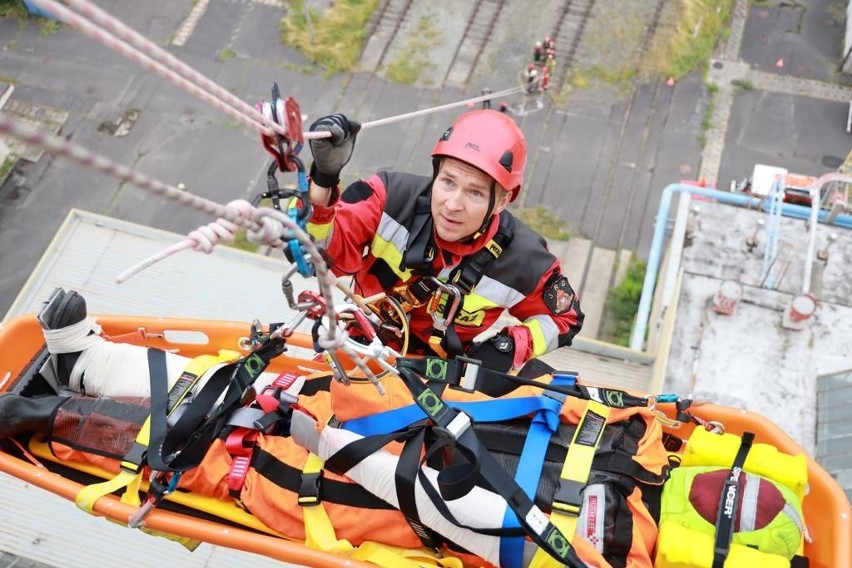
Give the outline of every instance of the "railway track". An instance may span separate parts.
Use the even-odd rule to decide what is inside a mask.
[[[385,0],[369,21],[367,27],[367,35],[368,39],[360,60],[360,67],[365,71],[377,72],[383,64],[390,47],[394,42],[410,11],[413,0]]]
[[[586,29],[592,17],[593,12],[594,0],[565,0],[555,20],[554,26],[549,37],[555,38],[555,55],[557,72],[554,78],[554,88],[561,88],[568,77],[569,73],[575,62],[577,51]]]
[[[627,231],[632,208],[637,201],[639,189],[637,182],[639,172],[629,177],[626,199],[619,193],[617,202],[613,200],[614,190],[619,183],[618,171],[625,162],[623,158],[624,144],[629,132],[633,109],[636,103],[638,90],[634,85],[622,118],[618,138],[616,142],[603,190],[603,200],[591,231],[585,232],[593,243],[587,259],[586,266],[590,265],[594,246],[601,243],[605,217],[621,228],[616,243],[606,243],[606,247],[620,251],[626,247],[633,249],[638,245],[639,235],[636,236],[635,242],[626,243]],[[635,153],[635,159],[631,161],[638,165],[643,164],[648,156],[648,143],[653,125],[657,119],[657,103],[661,96],[670,96],[670,92],[664,95],[662,83],[657,82],[654,87],[650,109],[642,121],[639,146]],[[655,0],[655,4],[636,60],[648,49],[651,40],[659,24],[665,0]],[[580,284],[581,289],[585,288],[588,275],[587,270],[583,275]],[[617,271],[613,270],[607,288],[612,286]],[[607,211],[610,207],[619,208],[621,211]],[[588,218],[585,211],[583,218]],[[587,209],[590,201],[586,202]]]
[[[443,82],[447,84],[460,87],[467,85],[476,66],[486,46],[493,36],[493,31],[508,0],[476,0],[472,13]]]

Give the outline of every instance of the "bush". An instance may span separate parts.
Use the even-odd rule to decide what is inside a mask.
[[[287,0],[288,11],[280,26],[283,41],[299,50],[312,61],[325,67],[329,74],[352,70],[360,56],[366,36],[367,23],[378,6],[378,0],[335,0],[330,8],[322,13],[310,10],[310,29],[306,19],[302,0]]]
[[[570,239],[573,231],[568,227],[565,221],[557,216],[548,209],[540,205],[533,208],[512,210],[513,214],[522,221],[529,227],[543,237],[566,241]]]
[[[605,309],[605,321],[603,339],[624,346],[628,346],[643,287],[646,269],[646,263],[638,259],[634,256],[630,261],[624,277],[617,287],[612,288],[609,292]]]

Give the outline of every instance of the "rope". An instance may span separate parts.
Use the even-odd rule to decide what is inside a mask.
[[[265,134],[274,135],[260,113],[235,97],[231,96],[226,99],[239,101],[240,108],[247,107],[253,112],[238,110],[224,103],[218,98],[158,61],[114,36],[111,32],[93,23],[53,0],[32,0],[34,4],[59,18],[87,36],[117,52],[225,113],[242,124]],[[118,21],[100,12],[95,12],[95,7],[85,0],[71,0],[74,4],[92,8],[91,12],[98,18],[110,22],[110,26],[122,33],[126,39],[133,43],[145,46],[150,53],[159,53],[158,56],[169,61],[183,72],[190,72],[193,78],[201,78],[205,85],[213,86],[215,84],[168,54],[148,40],[140,36]],[[282,126],[275,125],[276,131],[282,134],[286,132]],[[214,90],[220,96],[224,89],[215,85]]]
[[[205,213],[213,217],[222,217],[248,230],[262,234],[267,244],[273,245],[280,235],[269,235],[269,220],[279,223],[303,246],[315,268],[319,291],[326,302],[329,320],[336,321],[331,290],[335,278],[328,271],[323,259],[309,235],[305,232],[284,213],[265,207],[255,209],[250,219],[240,216],[236,209],[226,207],[218,203],[192,194],[130,169],[74,143],[14,119],[0,111],[0,132],[11,136],[54,155],[60,155],[87,167],[110,175],[154,194]],[[328,342],[336,342],[336,326],[328,326]]]
[[[82,33],[126,57],[232,117],[240,123],[267,135],[276,134],[286,135],[286,131],[283,126],[267,120],[260,112],[202,74],[178,59],[87,0],[65,0],[69,5],[94,21],[90,21],[54,0],[32,0],[33,4],[57,17]],[[525,91],[523,86],[517,86],[505,90],[363,123],[362,130],[395,123],[429,114],[511,95]],[[332,134],[326,131],[318,132],[305,131],[301,134],[305,140],[328,138]]]

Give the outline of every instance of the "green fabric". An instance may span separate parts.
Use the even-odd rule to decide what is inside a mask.
[[[747,473],[751,480],[763,479],[777,488],[787,503],[787,507],[780,513],[765,527],[758,530],[743,532],[734,532],[733,543],[755,547],[762,552],[780,555],[790,559],[797,553],[802,539],[802,532],[799,523],[803,518],[801,504],[790,489],[771,480]],[[661,521],[674,521],[687,528],[712,535],[715,531],[714,525],[705,520],[693,507],[689,500],[690,489],[696,476],[702,473],[717,471],[723,468],[709,466],[698,466],[694,467],[680,467],[672,470],[670,478],[665,484],[662,495],[661,506]]]

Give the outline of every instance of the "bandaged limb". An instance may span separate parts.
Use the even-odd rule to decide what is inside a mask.
[[[498,537],[484,535],[457,526],[445,518],[432,502],[418,479],[415,485],[415,495],[418,514],[423,524],[453,542],[461,544],[470,552],[496,565],[500,563],[500,541]],[[394,477],[399,457],[389,452],[381,450],[370,455],[344,474],[394,507],[399,507]],[[497,494],[475,486],[470,493],[459,499],[445,502],[452,515],[462,524],[477,528],[497,528],[505,514],[507,505],[504,499]],[[291,434],[295,442],[309,450],[325,460],[349,443],[362,438],[359,434],[327,426],[318,434],[314,419],[301,412],[294,412],[291,424]],[[425,466],[421,468],[437,493],[437,471]],[[531,543],[526,543],[525,558],[530,558],[536,547]]]

